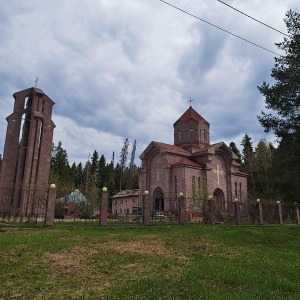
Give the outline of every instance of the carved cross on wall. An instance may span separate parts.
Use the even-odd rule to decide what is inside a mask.
[[[212,171],[216,174],[217,174],[217,183],[219,186],[220,182],[220,175],[223,175],[223,172],[220,168],[218,164],[217,163],[217,168]]]

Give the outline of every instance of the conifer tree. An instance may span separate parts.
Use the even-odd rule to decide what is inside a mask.
[[[274,161],[274,172],[276,172],[276,187],[282,198],[288,201],[299,201],[300,186],[298,180],[300,177],[300,114],[300,14],[291,10],[286,13],[284,21],[286,25],[288,33],[288,37],[284,37],[283,41],[276,44],[278,48],[284,52],[284,54],[275,58],[275,64],[271,71],[271,75],[275,81],[273,85],[267,84],[265,81],[258,89],[265,98],[266,108],[272,112],[269,113],[263,112],[258,117],[259,121],[264,128],[266,132],[273,131],[278,138],[279,146],[275,152]]]
[[[234,142],[232,142],[229,144],[229,148],[238,156],[238,163],[241,163],[241,154],[239,150]]]

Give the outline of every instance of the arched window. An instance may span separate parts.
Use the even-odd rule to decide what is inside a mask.
[[[194,130],[195,129],[191,128],[189,130],[189,138],[190,140],[194,139]]]
[[[178,130],[178,141],[181,141],[181,130]]]

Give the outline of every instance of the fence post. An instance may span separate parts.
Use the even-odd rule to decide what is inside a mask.
[[[143,196],[143,225],[147,225],[146,226],[150,225],[150,207],[149,203],[150,204],[148,200],[150,199],[146,199],[149,194],[150,193],[146,190],[145,189]]]
[[[45,226],[52,226],[54,223],[55,206],[56,198],[56,186],[55,184],[51,184],[49,189],[48,192],[48,196],[46,204],[46,213],[44,223]]]
[[[240,206],[238,198],[235,198],[234,201],[234,205],[235,221],[236,225],[240,225],[241,223],[240,208]]]
[[[209,215],[210,220],[210,224],[214,224],[216,223],[215,212],[215,205],[214,200],[212,195],[211,194],[208,198]]]
[[[281,225],[283,224],[282,213],[282,209],[281,202],[279,201],[276,202],[277,204],[278,220],[279,224]]]
[[[102,188],[102,193],[100,203],[100,213],[99,224],[102,226],[106,226],[107,224],[107,213],[108,197],[107,188],[105,187]]]
[[[258,209],[258,223],[259,225],[263,225],[263,215],[262,204],[260,200],[261,199],[257,199]]]
[[[184,199],[183,194],[181,191],[179,194],[180,198],[179,196],[179,224],[183,225],[184,224],[186,223],[185,206],[185,197]]]

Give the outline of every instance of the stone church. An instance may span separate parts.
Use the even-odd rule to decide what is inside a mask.
[[[176,211],[178,202],[179,193],[182,193],[186,200],[186,213],[201,210],[201,206],[209,199],[215,199],[218,211],[223,211],[232,206],[233,201],[247,202],[247,179],[248,175],[239,170],[240,165],[236,154],[223,142],[210,144],[210,124],[198,113],[190,106],[187,110],[174,124],[174,145],[152,141],[142,153],[140,156],[142,163],[142,170],[139,176],[139,184],[140,194],[147,190],[151,200],[151,210],[167,212]]]

